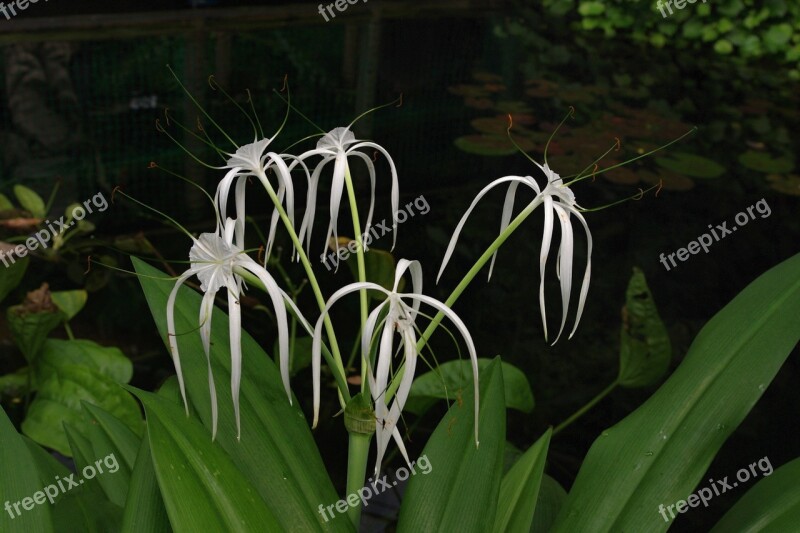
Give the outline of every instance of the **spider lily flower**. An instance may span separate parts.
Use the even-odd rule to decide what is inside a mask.
[[[540,258],[540,279],[539,302],[545,338],[547,340],[547,326],[544,296],[544,283],[546,263],[549,255],[554,227],[554,212],[557,216],[561,230],[561,239],[558,252],[557,275],[560,282],[562,301],[562,320],[558,335],[553,343],[557,342],[563,331],[568,313],[572,284],[572,271],[574,250],[573,231],[570,215],[574,215],[583,226],[587,236],[587,261],[579,297],[577,313],[574,326],[569,336],[571,338],[579,324],[588,291],[591,273],[592,235],[573,193],[558,174],[550,169],[546,162],[543,166],[534,161],[547,178],[547,183],[542,190],[532,176],[507,176],[494,181],[482,189],[475,198],[459,222],[449,244],[437,277],[438,281],[451,257],[461,231],[469,215],[483,196],[498,185],[509,183],[501,216],[500,233],[506,230],[511,220],[517,190],[520,184],[532,189],[536,195],[530,206],[533,210],[540,205],[544,205],[544,227]],[[492,256],[489,273],[490,280],[497,251]]]
[[[382,460],[389,442],[393,437],[406,461],[410,463],[397,424],[411,388],[418,357],[416,320],[420,314],[419,309],[423,303],[432,307],[451,320],[463,337],[468,349],[471,360],[474,380],[475,402],[475,440],[478,445],[478,417],[479,395],[477,356],[473,341],[465,325],[457,315],[443,303],[422,293],[422,272],[419,262],[401,259],[396,266],[394,285],[391,291],[371,282],[359,282],[350,284],[335,292],[331,297],[316,324],[312,346],[312,363],[314,398],[314,427],[318,421],[320,397],[320,372],[322,327],[324,318],[334,303],[347,294],[367,289],[379,291],[386,295],[386,299],[369,314],[361,339],[362,356],[368,363],[368,380],[373,401],[375,405],[377,453],[375,474],[379,473]],[[395,334],[399,335],[405,369],[393,401],[389,407],[385,398],[395,346],[394,341]],[[397,292],[400,281],[408,270],[412,280],[412,291],[408,293]],[[370,347],[375,336],[378,336],[378,347],[375,367],[370,361]],[[378,320],[383,311],[387,312],[383,320]]]
[[[253,143],[241,146],[233,153],[226,153],[229,157],[225,165],[217,168],[229,170],[218,186],[214,202],[222,220],[226,219],[228,200],[231,188],[235,186],[234,194],[236,210],[235,242],[240,248],[244,248],[245,188],[248,178],[255,177],[266,187],[268,183],[267,172],[272,168],[277,178],[278,187],[276,192],[279,202],[286,201],[286,211],[292,225],[294,225],[294,189],[291,176],[292,170],[299,164],[304,168],[308,180],[308,168],[296,156],[265,151],[274,138],[255,139]],[[273,245],[279,214],[276,206],[272,214],[267,246],[267,253],[265,257],[269,257]]]
[[[241,313],[239,299],[243,292],[244,282],[240,273],[248,272],[257,277],[264,285],[273,305],[278,327],[279,357],[283,384],[291,404],[292,400],[289,384],[289,332],[289,328],[284,302],[288,303],[309,331],[311,327],[303,318],[289,296],[280,288],[269,273],[260,265],[246,254],[242,248],[233,241],[237,222],[229,218],[216,233],[203,233],[197,238],[192,237],[193,243],[189,253],[191,267],[178,278],[167,302],[167,325],[169,344],[175,367],[182,397],[188,414],[188,407],[175,330],[174,308],[178,290],[187,279],[195,275],[200,280],[203,293],[199,317],[200,333],[204,350],[208,363],[208,374],[212,413],[212,439],[216,436],[218,418],[216,392],[213,379],[210,356],[210,343],[212,316],[215,296],[220,289],[226,289],[228,298],[231,360],[231,385],[238,439],[240,435],[239,395],[242,365],[241,336]]]
[[[364,230],[364,234],[370,231],[375,199],[376,173],[371,157],[359,150],[365,148],[371,148],[383,154],[390,165],[392,178],[391,203],[393,218],[393,248],[396,241],[397,225],[397,214],[399,210],[399,193],[397,172],[392,159],[385,149],[373,142],[357,140],[348,126],[335,128],[323,136],[318,142],[316,148],[298,156],[299,161],[318,155],[322,156],[310,176],[306,214],[301,225],[300,241],[305,237],[307,249],[310,245],[311,233],[315,216],[316,199],[319,181],[323,169],[332,161],[334,162],[333,176],[331,186],[330,209],[330,220],[325,243],[329,242],[331,236],[338,239],[338,229],[337,225],[340,205],[345,184],[345,175],[348,158],[353,157],[361,159],[367,167],[371,184],[370,206]]]

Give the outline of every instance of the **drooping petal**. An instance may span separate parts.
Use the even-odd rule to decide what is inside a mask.
[[[412,278],[412,288],[411,293],[422,294],[422,270],[419,261],[411,261],[404,259],[400,259],[397,264],[396,269],[394,283],[392,291],[397,293],[400,281],[407,270],[409,270]],[[419,301],[413,301],[412,304],[413,313],[411,313],[410,320],[415,321],[419,307]]]
[[[244,248],[244,234],[246,213],[245,210],[245,188],[247,184],[247,179],[244,177],[240,177],[236,184],[235,192],[236,218],[235,244],[240,248]]]
[[[542,319],[545,340],[547,340],[547,328],[546,313],[544,295],[544,284],[546,265],[547,260],[551,243],[553,228],[553,201],[551,197],[545,195],[544,200],[544,226],[541,250],[540,255],[540,285],[539,296],[540,312]]]
[[[437,284],[440,279],[451,257],[458,240],[459,235],[469,216],[480,200],[492,189],[498,185],[508,182],[514,182],[523,183],[530,186],[530,180],[523,177],[515,176],[507,176],[496,180],[484,187],[476,196],[467,210],[462,217],[457,226],[449,243],[437,277]]]
[[[347,162],[345,154],[340,152],[336,155],[333,177],[331,184],[330,211],[330,219],[328,231],[326,238],[326,246],[332,235],[336,241],[336,250],[337,256],[339,251],[338,238],[338,218],[342,195],[345,183],[345,175]]]
[[[384,324],[379,345],[377,361],[374,374],[375,378],[374,383],[371,383],[370,391],[375,405],[376,421],[376,439],[377,457],[375,475],[379,472],[380,464],[388,444],[392,429],[396,421],[392,421],[387,407],[385,395],[393,350],[394,325],[391,320],[392,310],[389,317]]]
[[[190,271],[185,271],[177,280],[167,300],[167,333],[168,343],[175,368],[181,394],[185,407],[186,415],[189,415],[184,379],[182,373],[178,345],[176,337],[174,314],[174,310],[177,294],[179,289],[186,280],[194,274]]]
[[[235,288],[228,287],[228,296],[229,332],[231,359],[231,387],[235,418],[236,422],[237,440],[240,440],[241,435],[240,412],[240,404],[239,400],[242,368],[241,329],[241,311],[238,294],[235,292]]]
[[[562,298],[562,320],[559,332],[553,344],[559,339],[565,325],[568,312],[571,292],[572,270],[574,247],[572,226],[569,218],[569,214],[560,203],[554,203],[554,208],[559,219],[561,230],[561,240],[559,250],[559,263],[558,267]]]
[[[583,216],[577,209],[568,206],[567,208],[576,216],[583,226],[585,230],[587,238],[587,263],[582,283],[575,323],[573,329],[570,334],[569,339],[573,336],[580,322],[589,287],[591,272],[592,237],[588,225]]]
[[[370,204],[366,222],[362,230],[362,236],[368,234],[370,230],[374,211],[376,183],[376,174],[374,166],[371,159],[364,153],[356,151],[357,152],[349,152],[349,154],[362,159],[367,167],[371,186],[370,200]],[[366,245],[364,250],[367,250]]]
[[[397,221],[399,210],[399,189],[397,171],[394,163],[388,152],[382,147],[372,142],[359,142],[347,150],[348,154],[360,148],[372,148],[382,153],[387,160],[390,166],[392,178],[391,198],[391,202],[393,225],[393,238],[392,251],[396,245],[397,232]]]
[[[476,350],[472,339],[466,326],[460,318],[448,307],[441,302],[431,297],[420,294],[404,294],[400,297],[412,299],[419,299],[421,302],[431,306],[440,312],[454,324],[464,339],[468,349],[471,360],[474,380],[475,408],[475,433],[476,445],[479,445],[478,432],[479,402],[479,376]]]
[[[309,182],[306,205],[306,212],[302,221],[299,236],[301,244],[305,238],[307,254],[310,254],[310,250],[311,234],[315,217],[317,197],[317,193],[320,175],[324,167],[333,158],[324,158],[317,166],[314,170]]]
[[[211,405],[212,425],[212,440],[214,440],[217,432],[218,414],[218,410],[216,392],[213,377],[210,352],[210,340],[212,317],[215,293],[211,292],[206,292],[203,296],[201,303],[199,320],[200,322],[200,334],[205,355],[207,359],[209,389]]]

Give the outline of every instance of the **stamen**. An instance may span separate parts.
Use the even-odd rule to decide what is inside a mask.
[[[395,105],[395,107],[400,107],[402,104],[402,99],[403,97],[401,93],[399,98],[392,101],[386,104],[381,105],[370,109],[364,112],[355,118],[346,129],[352,130],[352,126],[359,120],[365,116],[380,109],[388,107],[399,101],[399,105]]]
[[[400,107],[403,105],[403,94],[401,91],[400,95],[399,102],[395,107],[399,108]]]
[[[228,94],[222,86],[217,83],[215,78],[213,74],[208,77],[208,83],[212,90],[218,90],[223,93],[228,100],[238,109],[242,112],[250,123],[254,131],[254,136],[258,139],[258,130],[255,124],[250,116],[238,103],[235,99]]]
[[[631,200],[637,201],[642,199],[645,194],[652,190],[658,188],[660,191],[661,184],[657,184],[650,187],[644,190],[639,187],[637,193],[629,197],[618,200],[609,204],[593,208],[580,208],[579,211],[584,212],[590,212],[597,211],[611,207],[615,206],[624,202]]]
[[[86,271],[82,274],[87,275],[91,270],[91,255],[87,256],[87,267]]]
[[[254,101],[253,101],[251,93],[249,89],[245,89],[247,96],[247,100],[251,107],[251,110],[256,121],[260,135],[263,139],[264,135],[263,129],[254,106]]]
[[[178,146],[188,155],[198,163],[207,168],[214,170],[219,170],[219,168],[208,164],[201,160],[196,156],[174,137],[160,124],[160,119],[156,119],[156,130],[164,134],[173,142]],[[202,142],[207,144],[219,153],[217,148],[212,144],[210,144],[183,126],[179,125],[185,131],[189,133]]]
[[[516,142],[513,138],[511,134],[511,130],[513,126],[513,119],[511,114],[509,112],[508,116],[509,120],[509,125],[507,129],[507,134],[512,144],[516,147],[519,152],[523,155],[530,161],[536,164],[535,160],[522,149]]]
[[[658,197],[658,195],[662,188],[663,184],[663,179],[659,177],[659,181],[658,188],[655,194],[655,197]]]
[[[123,192],[122,191],[120,186],[117,186],[112,193],[112,200],[113,198],[114,192],[117,192],[124,197],[143,207],[156,213],[160,215],[176,226],[180,230],[183,232],[193,240],[195,239],[185,228],[171,217],[152,207],[146,204]]]
[[[552,133],[549,138],[546,144],[544,152],[544,160],[546,166],[547,164],[547,152],[550,144],[555,135],[567,119],[573,117],[575,110],[573,106],[569,106],[569,110],[566,116],[562,120]]]

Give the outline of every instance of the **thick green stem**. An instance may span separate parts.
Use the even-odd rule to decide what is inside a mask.
[[[480,257],[455,288],[444,303],[447,307],[451,308],[469,284],[497,250],[510,236],[523,221],[542,203],[543,199],[542,195],[537,195],[535,199],[512,220],[508,226],[495,240]],[[445,315],[441,311],[436,314],[420,337],[416,350],[421,351]],[[405,367],[403,363],[396,374],[386,393],[386,403],[391,399],[399,386]]]
[[[585,405],[560,424],[554,429],[552,434],[553,436],[557,434],[587,412],[595,405],[613,391],[619,384],[618,380],[616,380],[607,387]]]
[[[345,498],[351,494],[358,494],[359,489],[363,488],[366,474],[367,462],[371,440],[371,435],[360,434],[351,432],[349,436],[348,459],[347,484]],[[361,507],[360,502],[355,506],[348,507],[348,515],[355,528],[359,528],[361,512]]]
[[[345,179],[354,231],[357,250],[357,260],[358,282],[366,282],[365,263],[361,228],[356,201],[355,193],[347,161],[345,159]],[[359,291],[360,300],[361,322],[361,327],[360,331],[363,331],[368,317],[368,302],[366,288]],[[361,368],[361,388],[362,392],[367,392],[367,382],[366,375],[367,365],[362,355]]]
[[[268,180],[263,170],[258,176],[265,188],[279,214],[296,249],[300,260],[305,270],[311,287],[321,312],[325,309],[326,303],[313,271],[311,264],[295,231],[294,227],[275,192]],[[336,371],[341,374],[342,379],[336,378],[340,389],[340,401],[343,397],[345,404],[351,398],[346,383],[346,376],[341,355],[329,315],[325,314],[324,325],[330,342],[333,361],[328,361]]]

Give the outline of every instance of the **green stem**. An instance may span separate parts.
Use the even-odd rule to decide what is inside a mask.
[[[618,385],[620,381],[616,380],[607,387],[591,400],[572,415],[556,427],[553,431],[552,435],[554,436],[582,416],[614,390]]]
[[[345,499],[351,494],[357,494],[359,490],[363,488],[366,474],[367,462],[371,440],[371,435],[367,435],[362,433],[349,432],[348,463],[346,492]],[[349,506],[348,511],[348,516],[355,527],[357,531],[360,523],[361,509],[360,501],[357,506]]]
[[[347,190],[356,245],[357,247],[357,258],[358,282],[366,282],[364,251],[363,247],[361,226],[357,207],[355,193],[348,165],[345,158],[345,182]],[[364,328],[368,317],[368,302],[366,288],[359,291],[360,300],[361,322],[361,332]],[[362,354],[361,369],[361,392],[367,393],[367,381],[366,377],[367,365]]]
[[[444,303],[450,309],[469,284],[497,250],[510,236],[523,221],[543,202],[542,195],[538,195],[535,199],[512,220],[508,226],[495,240],[479,258],[474,265],[455,288]],[[436,314],[420,337],[416,350],[421,351],[445,315],[441,311]],[[391,399],[399,386],[405,367],[403,362],[386,392],[386,403]]]
[[[75,340],[74,335],[68,322],[69,321],[64,321],[63,324],[69,340]]]
[[[293,243],[299,258],[305,270],[311,287],[321,312],[325,309],[326,303],[312,268],[311,264],[295,231],[294,227],[275,192],[268,180],[265,173],[261,171],[258,176],[265,188],[281,218]],[[349,401],[350,397],[346,382],[346,376],[341,355],[329,315],[325,313],[324,322],[325,328],[331,345],[332,359],[327,362],[342,376],[335,377],[340,388],[340,400]]]

